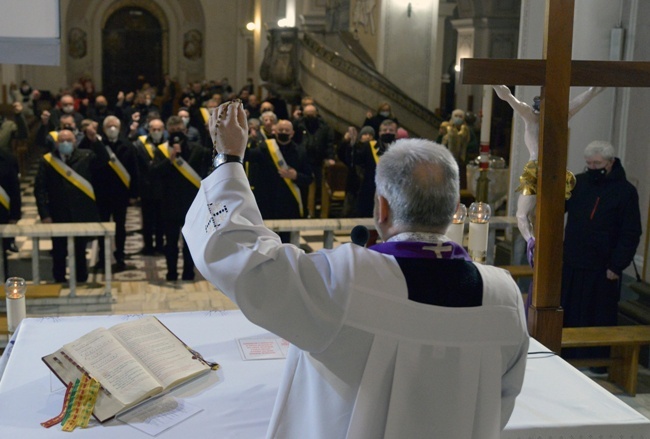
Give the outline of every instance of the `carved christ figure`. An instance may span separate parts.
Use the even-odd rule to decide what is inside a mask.
[[[516,215],[519,229],[527,244],[529,261],[532,266],[532,252],[534,248],[533,220],[536,206],[536,184],[537,162],[539,147],[539,113],[540,97],[535,97],[532,106],[517,99],[506,85],[493,86],[498,97],[507,102],[519,116],[523,119],[525,128],[524,141],[530,155],[529,160],[524,169],[524,173],[520,179],[521,184],[517,190],[522,192],[518,198]],[[604,87],[590,87],[589,89],[572,99],[569,104],[569,120],[592,99],[602,91]],[[570,194],[571,187],[567,187],[567,199]],[[567,186],[569,186],[569,178],[567,174]]]

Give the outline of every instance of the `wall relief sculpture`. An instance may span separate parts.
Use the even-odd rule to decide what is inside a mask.
[[[185,58],[192,60],[197,60],[202,58],[202,35],[200,31],[196,30],[190,30],[184,34],[184,38],[183,51]]]
[[[75,27],[70,29],[68,37],[68,48],[69,56],[74,59],[80,59],[86,56],[87,50],[87,35],[85,31],[79,28]]]

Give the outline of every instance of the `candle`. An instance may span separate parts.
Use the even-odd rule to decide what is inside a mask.
[[[462,246],[463,245],[464,227],[465,219],[467,215],[467,208],[460,202],[456,211],[453,216],[452,221],[447,230],[445,234],[448,237],[454,242]]]
[[[475,202],[470,206],[469,213],[470,222],[469,229],[469,240],[468,247],[470,256],[474,262],[484,263],[486,259],[488,243],[489,223],[489,219],[491,215],[491,209],[489,204],[481,202]]]
[[[25,298],[26,284],[24,279],[16,277],[12,277],[7,280],[5,286],[8,329],[10,333],[14,332],[20,323],[26,316],[26,309]]]

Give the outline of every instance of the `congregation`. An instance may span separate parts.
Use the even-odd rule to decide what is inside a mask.
[[[304,96],[299,104],[290,105],[271,90],[262,99],[251,78],[236,92],[226,79],[198,81],[182,86],[166,75],[164,84],[156,88],[139,76],[137,89],[121,91],[113,97],[96,92],[92,78],[81,78],[55,95],[35,89],[26,81],[10,87],[10,95],[14,102],[14,120],[4,122],[0,161],[3,179],[0,183],[12,201],[12,214],[0,219],[4,223],[20,220],[20,197],[17,165],[10,146],[11,139],[27,139],[28,121],[35,134],[32,148],[40,158],[35,184],[35,195],[40,219],[43,223],[114,221],[116,228],[113,269],[117,272],[127,269],[125,251],[127,207],[138,204],[142,215],[143,255],[164,254],[167,266],[166,280],[178,280],[179,245],[184,256],[180,280],[194,280],[194,264],[186,245],[180,241],[180,232],[189,203],[214,164],[213,147],[207,125],[210,113],[224,101],[242,100],[248,119],[249,133],[245,162],[250,184],[264,219],[290,219],[318,217],[324,169],[334,165],[344,169],[346,201],[338,215],[348,217],[372,217],[375,169],[379,158],[396,139],[408,136],[387,102],[380,103],[375,113],[370,109],[358,127],[351,126],[342,137],[320,116],[316,102],[309,96]],[[66,238],[53,239],[53,281],[66,282]],[[89,276],[85,257],[88,238],[75,238],[77,282],[85,282]],[[438,141],[444,144],[457,142],[459,129],[469,140],[468,127],[463,120],[463,127],[456,125]],[[93,270],[102,270],[105,264],[103,241]],[[289,242],[290,233],[280,233],[283,242]],[[462,148],[466,152],[469,142],[465,141]],[[5,242],[6,249],[11,249],[11,242]]]

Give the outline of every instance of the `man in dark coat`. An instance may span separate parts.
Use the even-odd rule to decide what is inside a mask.
[[[39,215],[42,223],[95,222],[99,219],[92,182],[95,174],[102,163],[93,150],[75,148],[75,135],[70,130],[61,130],[58,134],[55,150],[43,156],[40,162],[35,182],[35,196]],[[59,283],[65,282],[67,247],[67,238],[52,238],[53,279]],[[78,282],[86,282],[88,273],[85,253],[87,238],[77,237],[75,242],[76,277]],[[95,141],[90,132],[89,142]]]
[[[116,229],[115,240],[115,272],[123,271],[126,267],[124,250],[126,238],[126,217],[128,205],[135,203],[138,195],[138,174],[136,150],[134,145],[120,135],[121,121],[115,116],[109,115],[104,119],[103,128],[106,136],[101,140],[106,153],[103,157],[107,160],[96,177],[96,182],[95,186],[100,220],[104,222],[114,221]],[[96,266],[100,269],[104,269],[104,242],[101,238],[99,248],[100,248],[98,261]],[[78,147],[85,148],[87,140],[85,138]]]
[[[391,120],[387,119],[380,124],[378,141],[371,140],[367,142],[360,142],[356,145],[353,164],[360,170],[362,177],[357,200],[357,214],[361,217],[372,217],[373,213],[375,192],[375,175],[376,167],[380,157],[387,150],[389,145],[394,142],[397,129],[397,124]]]
[[[167,130],[169,134],[169,143],[158,146],[166,159],[152,163],[151,174],[160,186],[162,197],[161,203],[163,215],[163,227],[165,238],[165,254],[167,266],[166,281],[176,281],[178,277],[177,265],[178,259],[178,245],[181,229],[184,223],[185,216],[200,186],[200,181],[208,175],[211,162],[211,151],[196,143],[192,144],[187,141],[185,124],[179,116],[171,116],[167,122]],[[183,263],[182,280],[193,280],[195,276],[193,261],[187,245],[183,241]]]
[[[276,127],[276,139],[270,139],[254,148],[247,148],[245,159],[253,165],[255,170],[255,181],[254,194],[261,213],[264,219],[295,219],[304,217],[301,193],[306,191],[313,178],[311,169],[304,148],[292,141],[294,132],[291,122],[287,120],[280,120]],[[290,242],[290,232],[283,232],[279,234],[283,242]]]
[[[323,166],[330,166],[334,164],[334,132],[325,121],[319,115],[316,106],[312,104],[307,104],[303,110],[303,116],[294,122],[294,130],[295,132],[294,141],[305,149],[310,166],[314,174],[315,188],[315,203],[319,204],[321,190],[322,172]],[[306,203],[306,193],[303,193],[303,199]]]
[[[15,224],[21,217],[21,196],[19,179],[18,177],[19,171],[17,162],[14,156],[8,151],[0,148],[0,224]],[[12,242],[12,239],[7,238],[0,241],[3,253],[8,249]],[[7,258],[5,254],[4,261],[4,274],[8,272]],[[0,279],[3,283],[6,279]]]
[[[625,172],[610,143],[605,141],[594,141],[585,148],[586,171],[578,175],[575,188],[566,204],[567,220],[565,231],[562,288],[562,306],[564,310],[564,327],[617,326],[618,302],[620,298],[622,272],[633,260],[641,236],[641,224],[637,190],[626,178]],[[607,355],[608,347],[596,352],[575,351],[572,355],[579,356]]]
[[[155,179],[151,172],[153,164],[166,159],[158,146],[168,144],[164,139],[165,127],[163,121],[159,119],[149,121],[149,134],[138,138],[134,143],[138,164],[138,188],[140,199],[142,218],[142,233],[144,245],[142,254],[148,256],[164,252],[164,234],[162,222],[162,199],[163,195],[159,184]]]

